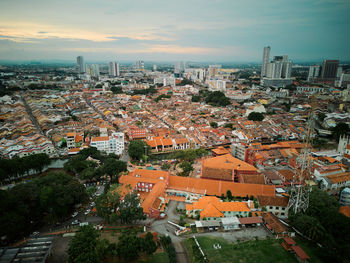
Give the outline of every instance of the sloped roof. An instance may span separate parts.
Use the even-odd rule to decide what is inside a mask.
[[[275,196],[275,187],[270,185],[250,184],[239,183],[207,179],[199,178],[195,178],[175,176],[169,176],[169,184],[168,188],[171,189],[180,190],[188,192],[198,193],[210,195],[217,195],[226,194],[229,189],[233,196],[239,196],[244,197],[253,195],[254,196],[262,195],[263,196]]]
[[[276,206],[287,207],[288,205],[289,200],[287,197],[271,196],[258,196],[257,198],[260,205],[261,206]]]
[[[200,218],[209,217],[224,217],[223,213],[217,209],[215,205],[211,203],[209,203],[200,213]]]

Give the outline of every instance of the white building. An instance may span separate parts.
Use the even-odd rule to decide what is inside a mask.
[[[261,76],[262,78],[266,76],[267,71],[267,67],[270,57],[270,46],[266,46],[268,47],[264,47],[263,58],[261,72]]]
[[[77,65],[78,73],[80,73],[81,74],[86,72],[85,67],[85,65],[83,56],[78,56],[77,59]]]
[[[220,91],[225,92],[226,90],[226,81],[224,80],[209,80],[209,90],[212,91]]]
[[[315,66],[310,66],[309,70],[308,77],[307,81],[310,82],[314,81],[314,79],[319,77],[320,73],[320,66],[318,65],[313,65]]]
[[[117,77],[120,76],[120,67],[118,62],[109,62],[109,69],[108,67],[109,72],[109,76],[113,77]]]
[[[106,152],[107,154],[112,153],[116,154],[117,155],[121,155],[124,149],[124,133],[119,132],[115,132],[117,133],[113,133],[111,136],[97,137],[93,137],[92,136],[90,145],[91,147],[95,147],[100,151]]]

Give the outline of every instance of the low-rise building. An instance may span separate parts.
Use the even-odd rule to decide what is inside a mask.
[[[267,212],[271,212],[272,213],[276,216],[280,218],[288,218],[288,205],[289,199],[285,197],[274,196],[274,197],[259,196],[257,197],[258,201],[260,207],[265,207]]]

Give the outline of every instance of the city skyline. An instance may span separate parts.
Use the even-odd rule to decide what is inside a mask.
[[[199,5],[198,1],[165,3],[161,1],[124,3],[107,1],[71,2],[65,1],[58,3],[37,0],[30,2],[20,0],[16,1],[1,1],[0,6],[0,60],[62,59],[69,60],[79,55],[84,56],[87,61],[108,60],[113,57],[123,60],[142,60],[165,61],[187,60],[200,61],[224,61],[256,62],[261,61],[261,48],[268,45],[274,47],[275,53],[288,55],[292,60],[309,61],[328,59],[350,60],[348,49],[350,45],[350,36],[346,33],[350,25],[350,20],[347,15],[350,10],[350,2],[342,0],[334,1],[325,0],[287,2],[263,1],[235,2],[218,0]]]

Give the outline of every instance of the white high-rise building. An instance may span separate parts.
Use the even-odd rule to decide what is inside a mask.
[[[98,64],[90,64],[92,65],[88,65],[86,66],[88,75],[92,76],[90,77],[96,77],[97,79],[100,75],[99,66]]]
[[[78,56],[77,59],[77,63],[78,73],[80,73],[81,74],[86,72],[84,60],[83,56]]]
[[[120,76],[120,70],[119,63],[117,62],[109,62],[109,76],[116,77]]]
[[[268,47],[264,47],[263,56],[261,71],[261,76],[262,78],[266,76],[267,72],[267,69],[270,58],[270,46],[266,46]]]
[[[157,65],[155,63],[153,66],[153,70],[154,72],[157,71]]]
[[[320,66],[318,65],[313,65],[315,66],[310,66],[309,69],[308,77],[307,81],[310,82],[312,82],[315,78],[319,77],[320,73]]]
[[[140,60],[139,60],[135,62],[135,70],[143,71],[144,69],[144,61]]]
[[[268,58],[270,54],[270,47],[264,48],[264,53],[263,60],[261,84],[264,86],[275,86],[280,87],[288,85],[292,83],[291,76],[292,66],[292,62],[288,60],[288,55],[278,56],[274,56],[274,60],[265,64],[266,61],[265,58]]]

